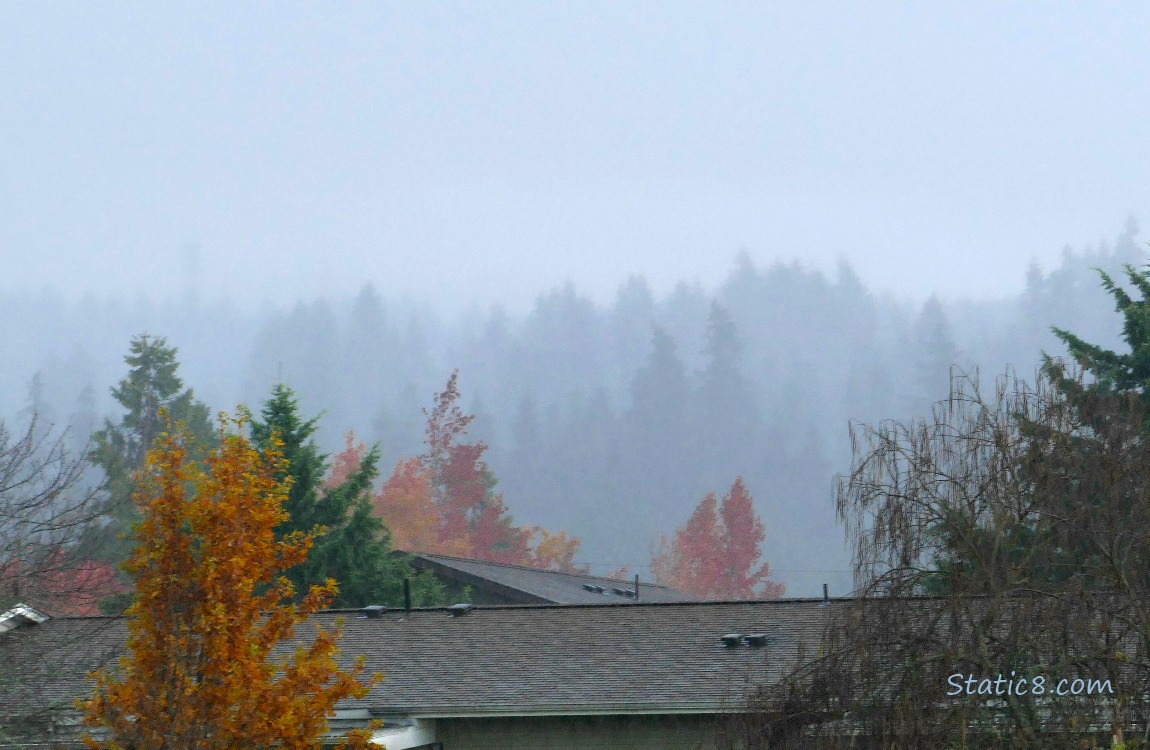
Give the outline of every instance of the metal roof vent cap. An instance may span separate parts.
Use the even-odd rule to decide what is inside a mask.
[[[582,586],[583,589],[590,592],[600,594],[605,594],[606,590],[604,587],[597,585],[585,583]]]
[[[760,648],[769,644],[772,641],[766,633],[758,633],[745,636],[744,639],[747,645],[753,648]]]
[[[369,605],[362,608],[363,615],[370,619],[376,619],[382,616],[382,614],[388,609],[383,605]]]
[[[735,648],[741,646],[744,636],[740,633],[729,633],[720,637],[721,640],[727,648]]]
[[[465,614],[475,607],[475,605],[471,603],[458,603],[450,606],[448,609],[449,614],[454,617],[457,617]]]

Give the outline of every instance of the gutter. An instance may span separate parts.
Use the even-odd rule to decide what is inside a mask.
[[[474,707],[408,707],[404,708],[386,707],[371,707],[372,715],[406,715],[418,719],[491,718],[588,716],[729,715],[744,713],[746,707],[715,703],[672,706],[664,704],[629,704],[623,707],[617,704],[593,705],[567,708],[551,706],[519,707],[509,707],[505,709],[497,709]]]

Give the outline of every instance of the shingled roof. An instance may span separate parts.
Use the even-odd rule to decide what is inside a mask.
[[[317,613],[311,620],[327,629],[345,617],[341,659],[365,655],[368,673],[383,672],[386,678],[366,699],[345,706],[370,709],[371,714],[435,717],[653,713],[715,713],[739,708],[750,687],[774,681],[796,662],[800,648],[816,649],[827,614],[833,609],[816,600],[783,600],[758,602],[637,603],[599,606],[523,605],[476,607],[456,617],[447,609],[390,610],[370,619],[353,610]],[[123,618],[60,618],[0,635],[0,662],[9,667],[20,689],[0,699],[0,709],[9,714],[31,707],[70,706],[72,699],[89,691],[85,673],[120,653],[126,632]],[[770,642],[758,648],[742,643],[728,648],[720,638],[726,633],[769,634]],[[297,628],[301,638],[311,637],[311,627]]]
[[[437,576],[459,584],[473,586],[505,603],[608,604],[643,602],[685,602],[695,600],[691,596],[666,586],[647,582],[639,582],[637,600],[617,591],[631,592],[634,588],[634,581],[577,573],[569,573],[515,565],[502,564],[430,553],[412,553],[411,560],[414,567],[433,571]],[[599,588],[603,591],[590,590],[586,587]]]

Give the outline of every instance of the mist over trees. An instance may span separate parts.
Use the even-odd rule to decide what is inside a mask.
[[[992,301],[952,300],[944,289],[920,304],[870,292],[846,262],[830,275],[795,263],[759,266],[739,255],[724,283],[714,290],[686,282],[658,296],[641,276],[623,280],[613,301],[599,305],[571,285],[543,292],[526,315],[514,315],[497,306],[446,320],[425,307],[388,296],[386,279],[371,279],[351,298],[315,298],[257,312],[205,302],[206,290],[169,300],[62,297],[50,290],[0,294],[0,412],[14,424],[33,411],[63,429],[78,447],[118,409],[108,390],[123,377],[123,356],[132,337],[146,332],[179,347],[180,377],[213,410],[261,404],[276,383],[291,385],[303,414],[323,415],[314,437],[323,453],[338,453],[348,430],[381,448],[380,470],[386,477],[400,460],[424,453],[424,409],[456,368],[464,411],[475,416],[468,433],[489,446],[485,459],[518,523],[567,530],[583,542],[577,561],[602,574],[627,566],[647,578],[653,544],[685,523],[707,492],[723,493],[741,475],[765,524],[764,559],[790,595],[816,595],[825,580],[841,595],[851,590],[849,555],[835,518],[834,475],[850,467],[849,423],[929,414],[931,403],[947,396],[952,365],[998,373],[1009,365],[1026,374],[1039,364],[1039,352],[1064,353],[1050,326],[1068,329],[1101,346],[1118,346],[1119,324],[1093,266],[1117,274],[1123,263],[1143,264],[1145,256],[1133,221],[1113,241],[1080,251],[1067,250],[1057,269],[1032,268],[1019,297]]]

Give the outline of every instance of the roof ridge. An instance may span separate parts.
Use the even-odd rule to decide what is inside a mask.
[[[594,610],[608,608],[633,609],[638,608],[703,607],[722,605],[784,606],[790,604],[821,604],[827,600],[819,597],[795,598],[733,600],[647,601],[612,601],[601,603],[557,603],[553,602],[512,604],[474,604],[471,611],[514,610],[547,610],[551,609]],[[362,614],[362,610],[357,608],[320,610],[314,614]],[[412,607],[410,612],[451,612],[449,605],[436,607]],[[386,612],[390,614],[409,611],[401,607],[387,607]],[[832,597],[830,601],[836,603],[855,601],[847,597]]]
[[[787,597],[775,599],[661,601],[627,601],[595,603],[556,603],[552,602],[519,604],[473,604],[475,610],[524,610],[547,609],[595,610],[610,608],[647,608],[702,607],[726,605],[781,606],[800,604],[822,604],[828,602],[836,604],[855,603],[880,603],[916,601],[938,601],[947,597],[938,595],[919,595],[921,596],[863,597],[841,596],[827,598],[819,597]],[[78,620],[82,621],[127,619],[125,614],[104,614],[100,615],[70,615],[52,616],[49,621],[61,621]],[[314,615],[333,614],[347,614],[358,615],[364,613],[362,608],[319,609]],[[449,606],[412,607],[410,612],[450,612]],[[388,613],[408,611],[401,607],[386,607]],[[979,599],[992,597],[967,596],[968,599]]]
[[[546,610],[550,609],[595,610],[607,608],[659,608],[682,607],[704,607],[720,605],[744,605],[781,606],[789,604],[819,604],[827,601],[820,597],[732,600],[699,600],[654,602],[650,601],[610,601],[601,603],[557,603],[553,602],[514,604],[473,604],[473,611],[490,610]],[[100,615],[74,615],[51,617],[52,621],[69,620],[87,621],[128,619],[126,614],[104,614]],[[438,606],[412,607],[409,611],[403,607],[385,607],[388,614],[406,612],[450,612],[450,605]],[[315,611],[312,615],[363,615],[363,608],[333,608]],[[831,597],[830,602],[838,603],[855,600],[849,597]]]
[[[633,580],[613,578],[588,573],[572,572],[549,569],[509,563],[502,563],[455,556],[438,553],[418,552],[407,552],[408,555],[441,558],[451,560],[510,568],[540,573],[546,573],[587,578],[617,583],[634,584]],[[640,585],[656,588],[671,590],[668,586],[654,582],[640,581]]]

